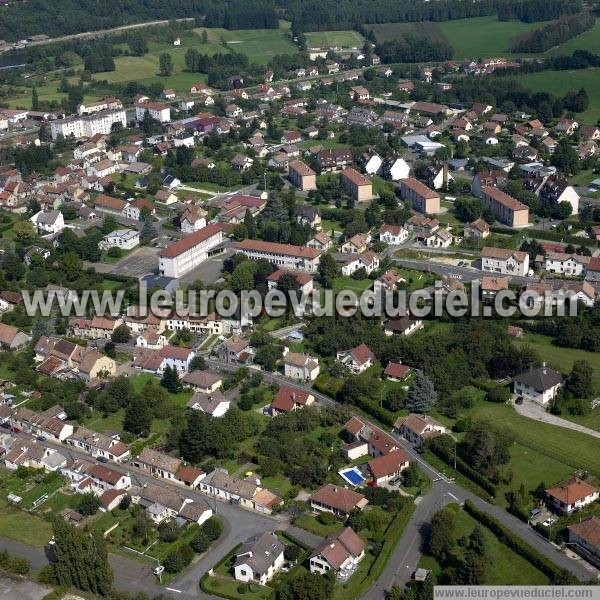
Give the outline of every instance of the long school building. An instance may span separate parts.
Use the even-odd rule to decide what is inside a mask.
[[[315,273],[318,268],[321,252],[321,250],[315,248],[247,239],[235,245],[236,250],[244,254],[249,258],[255,260],[264,259],[276,265],[280,268],[296,270],[311,273]]]
[[[213,223],[195,232],[185,236],[180,240],[170,245],[158,254],[159,262],[159,274],[166,277],[178,278],[184,275],[209,258],[209,253],[224,241],[228,225],[221,223]]]

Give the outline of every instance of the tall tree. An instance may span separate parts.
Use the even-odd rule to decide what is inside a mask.
[[[574,362],[571,372],[566,383],[567,390],[576,398],[591,398],[593,391],[593,369],[587,360],[579,360]]]
[[[128,405],[125,412],[123,423],[123,428],[129,432],[138,435],[144,432],[149,432],[153,415],[152,406],[141,395],[133,398]]]
[[[74,587],[101,596],[107,596],[111,591],[114,576],[108,561],[108,553],[105,540],[100,534],[84,529],[79,529],[67,523],[61,517],[56,517],[53,521],[53,530],[55,543],[53,549],[55,558],[54,571],[58,584],[65,587]]]
[[[171,55],[165,52],[160,54],[159,59],[159,74],[163,77],[167,77],[171,75],[173,71],[173,63]]]
[[[429,411],[437,402],[437,394],[434,388],[433,382],[424,373],[417,371],[414,375],[412,385],[406,403],[406,407],[413,412],[424,413]]]
[[[39,102],[37,90],[35,86],[34,86],[32,90],[31,107],[32,110],[35,111],[39,110]]]

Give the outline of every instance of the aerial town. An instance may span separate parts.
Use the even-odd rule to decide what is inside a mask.
[[[0,0],[0,113],[0,581],[5,598],[305,600],[432,600],[443,586],[594,586],[600,576],[600,9],[577,1],[416,2],[380,0],[331,2],[157,2],[152,10],[136,0],[118,16],[110,1],[95,13],[64,0],[63,23],[53,22],[50,0]],[[322,308],[333,297],[333,313]]]

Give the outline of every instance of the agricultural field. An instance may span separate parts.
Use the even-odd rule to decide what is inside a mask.
[[[361,47],[363,44],[363,38],[358,32],[349,30],[347,31],[333,31],[311,32],[305,34],[308,46],[311,47],[333,46],[348,47]]]
[[[440,28],[438,23],[430,22],[417,22],[413,23],[405,22],[389,23],[369,25],[369,29],[375,34],[377,41],[382,42],[393,41],[407,34],[412,33],[425,36],[431,39],[445,40],[446,39]]]
[[[484,58],[498,55],[505,56],[516,56],[508,52],[511,43],[520,35],[545,24],[546,23],[523,23],[519,21],[501,22],[494,16],[488,16],[468,19],[441,22],[437,24],[442,34],[453,47],[453,59],[458,60]]]
[[[529,89],[536,92],[548,92],[561,97],[569,90],[577,90],[585,87],[589,98],[589,106],[587,112],[577,114],[577,119],[586,124],[595,124],[600,116],[600,68],[593,68],[584,70],[568,71],[546,71],[529,74],[519,77],[519,82]]]

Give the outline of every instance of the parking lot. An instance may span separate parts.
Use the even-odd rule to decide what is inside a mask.
[[[124,258],[116,263],[112,264],[108,263],[97,263],[94,265],[97,271],[102,273],[115,274],[131,277],[139,278],[147,274],[156,272],[158,265],[158,261],[157,257],[158,249],[149,247],[140,247]]]

